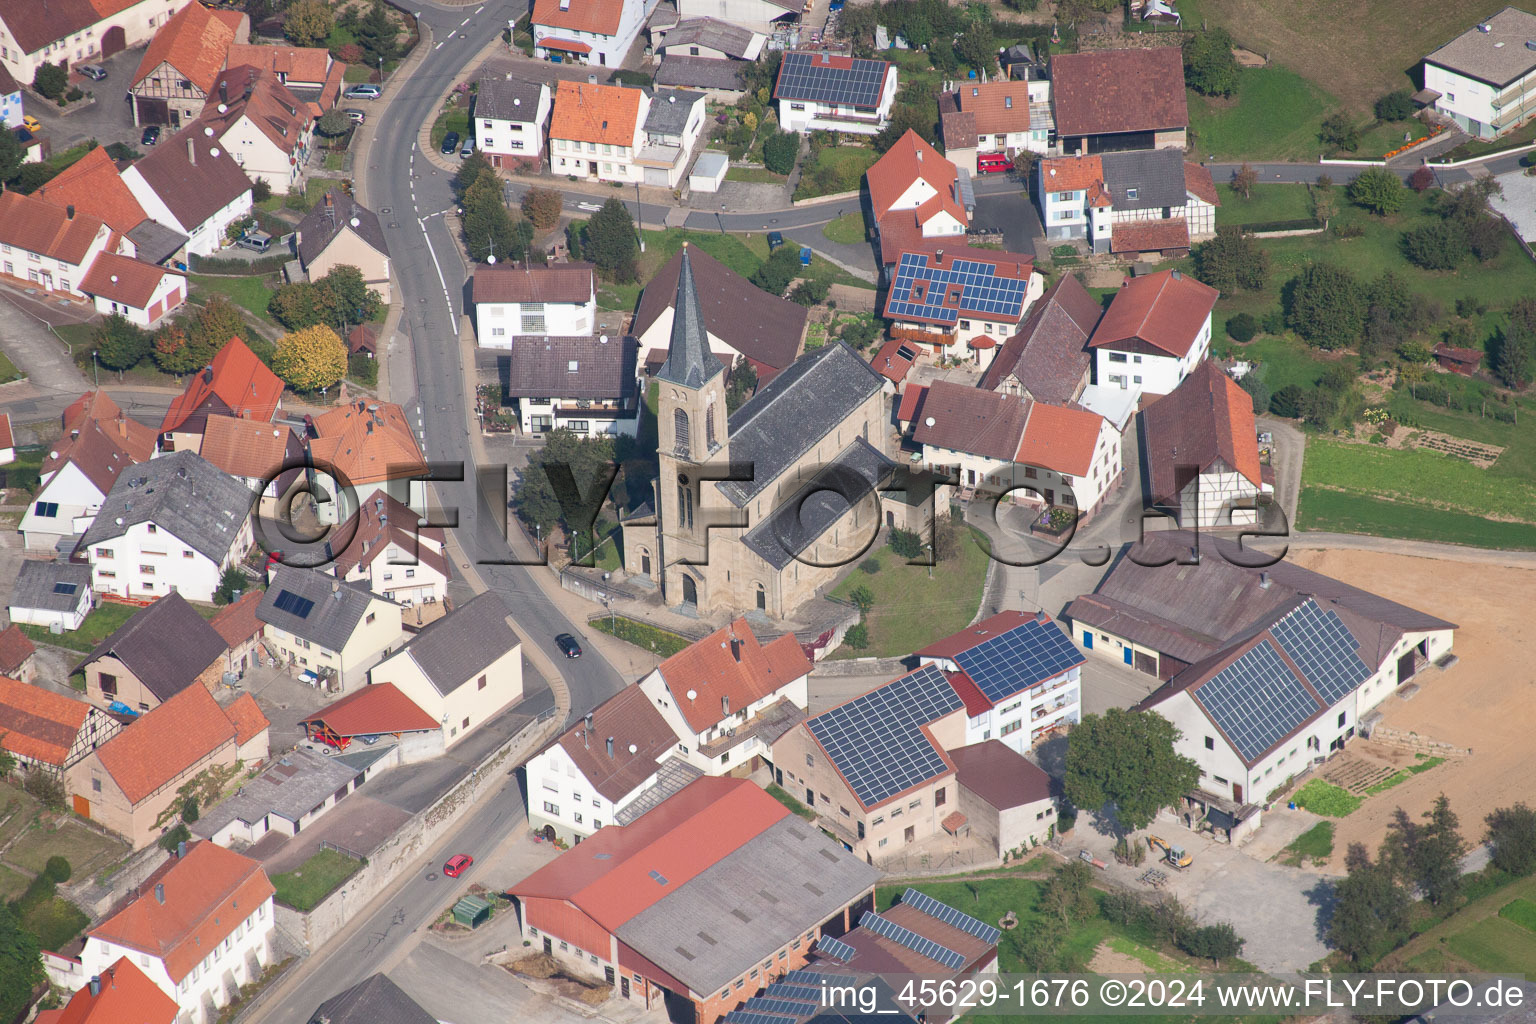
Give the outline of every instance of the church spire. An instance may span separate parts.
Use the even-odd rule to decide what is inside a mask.
[[[682,250],[668,356],[658,375],[659,379],[691,388],[698,388],[724,370],[723,364],[711,351],[690,260],[688,244],[685,240]]]

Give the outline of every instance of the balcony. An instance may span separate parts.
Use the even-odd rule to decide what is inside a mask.
[[[712,759],[753,739],[760,738],[765,748],[807,717],[803,711],[786,698],[781,698],[740,724],[729,729],[727,735],[706,743],[699,744],[697,749],[702,756]]]
[[[891,339],[896,340],[911,341],[927,345],[940,345],[947,346],[954,345],[958,339],[958,331],[948,331],[928,330],[918,327],[912,327],[892,324],[888,332]]]

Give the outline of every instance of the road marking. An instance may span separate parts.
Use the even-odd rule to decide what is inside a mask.
[[[450,324],[456,337],[458,336],[457,319],[453,314],[453,305],[442,269],[435,250],[426,231],[424,219],[418,217],[418,224],[423,234],[423,239],[426,243],[435,266],[450,314]]]
[[[445,37],[444,42],[450,40],[457,34],[457,30],[454,30]]]
[[[441,49],[441,48],[446,40],[437,43],[434,47],[434,51]]]
[[[477,15],[483,11],[485,6],[483,3],[481,6],[476,8],[474,14]]]
[[[463,27],[469,23],[471,19],[470,17],[466,17],[461,23],[459,27]]]

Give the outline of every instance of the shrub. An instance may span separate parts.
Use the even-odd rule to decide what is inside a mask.
[[[918,533],[898,528],[892,528],[889,532],[888,543],[893,552],[905,559],[910,560],[918,558],[923,554],[923,540]]]
[[[60,855],[49,856],[42,874],[55,884],[62,884],[68,881],[72,874],[72,869],[68,859]]]
[[[1402,181],[1397,174],[1382,167],[1367,167],[1348,185],[1347,194],[1350,201],[1378,215],[1385,216],[1398,212],[1402,207],[1407,191]]]
[[[1319,137],[1325,144],[1338,149],[1352,152],[1359,148],[1359,134],[1358,129],[1348,115],[1342,112],[1335,112],[1324,119],[1320,127]]]
[[[1450,270],[1462,263],[1471,253],[1465,231],[1460,223],[1449,220],[1438,220],[1423,224],[1403,234],[1401,244],[1405,256],[1409,261],[1426,270]]]
[[[1283,309],[1277,308],[1264,314],[1260,322],[1263,331],[1268,334],[1279,335],[1285,330],[1285,317]]]
[[[860,622],[848,628],[844,636],[844,641],[851,649],[858,650],[866,649],[869,645],[868,629],[864,623]]]
[[[879,573],[883,567],[877,558],[867,558],[860,563],[860,570],[868,575],[873,575]]]
[[[43,62],[38,65],[33,82],[34,89],[47,99],[56,100],[63,97],[68,87],[68,74],[67,61],[62,61],[57,64]]]
[[[1228,319],[1226,323],[1226,330],[1229,336],[1239,342],[1248,342],[1258,333],[1258,323],[1251,313],[1243,312]]]
[[[1269,406],[1269,411],[1278,417],[1293,419],[1300,417],[1302,404],[1305,394],[1299,386],[1293,384],[1283,387],[1272,394]]]
[[[1426,163],[1415,170],[1408,180],[1408,184],[1415,192],[1422,193],[1434,185],[1436,179],[1434,173]]]
[[[1382,96],[1375,102],[1374,109],[1376,118],[1383,122],[1403,121],[1411,117],[1415,109],[1411,94],[1406,90],[1397,90]]]
[[[378,375],[378,366],[376,360],[368,357],[365,353],[360,352],[349,355],[348,362],[347,376],[357,382],[368,387],[373,387],[377,385]]]
[[[829,283],[824,280],[805,280],[796,285],[789,295],[790,300],[800,305],[808,307],[816,305],[825,300],[829,291]]]
[[[781,131],[768,137],[763,143],[763,155],[765,167],[770,171],[780,174],[788,174],[792,171],[799,149],[799,137],[796,133]]]
[[[263,178],[259,178],[253,183],[252,190],[252,194],[253,202],[263,202],[271,198],[272,192],[270,184]]]
[[[1270,408],[1272,396],[1269,388],[1256,372],[1250,371],[1239,382],[1239,386],[1251,396],[1255,415],[1262,415],[1268,412]]]
[[[169,852],[175,852],[179,843],[189,841],[191,837],[190,832],[185,824],[179,822],[175,827],[163,834],[157,841],[161,848]]]

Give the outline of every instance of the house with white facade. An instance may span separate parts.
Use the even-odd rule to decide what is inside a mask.
[[[100,0],[96,3],[36,4],[21,0],[0,4],[0,60],[14,79],[27,83],[33,82],[38,65],[44,62],[75,64],[95,58],[109,57],[125,49],[144,45],[184,4],[179,0]]]
[[[103,147],[98,145],[31,194],[63,210],[73,207],[77,213],[99,218],[113,232],[116,240],[110,248],[116,255],[134,258],[148,264],[164,264],[182,250],[188,240],[186,236],[151,219],[129,188],[116,164]]]
[[[551,172],[592,180],[628,183],[642,181],[645,170],[635,161],[646,142],[644,127],[652,97],[638,88],[566,81],[557,84],[549,132]]]
[[[258,511],[261,517],[274,522],[281,521],[286,498],[303,476],[304,451],[302,443],[291,427],[270,422],[230,415],[208,415],[204,421],[198,453],[204,460],[237,479],[258,496]]]
[[[512,346],[506,394],[517,403],[520,426],[525,435],[535,435],[556,429],[568,429],[582,436],[637,436],[640,417],[637,344],[632,335],[614,339],[606,335],[596,337],[522,337]]]
[[[1050,110],[1050,80],[1036,75],[1032,78],[992,82],[972,81],[955,83],[939,97],[941,134],[946,158],[974,174],[984,167],[991,173],[1009,165],[1019,152],[1049,153],[1053,140],[1054,125]]]
[[[803,5],[792,0],[678,0],[677,7],[680,23],[696,18],[709,17],[759,33],[770,34],[776,29],[792,23],[803,10]]]
[[[471,278],[471,299],[474,305],[477,342],[480,347],[510,349],[516,337],[541,336],[572,336],[593,334],[596,324],[595,267],[587,262],[523,266],[477,266]]]
[[[879,238],[882,273],[888,273],[904,251],[933,251],[938,247],[962,246],[976,202],[970,176],[945,157],[913,131],[908,130],[865,174],[871,212]]]
[[[509,611],[499,595],[486,591],[428,625],[369,671],[369,683],[390,683],[443,725],[445,745],[449,748],[523,697],[522,639],[508,622]]]
[[[362,499],[357,510],[331,534],[326,546],[325,571],[346,581],[360,584],[391,601],[404,606],[437,603],[445,600],[448,574],[443,527],[426,525],[425,518],[380,488]]]
[[[80,283],[80,290],[91,297],[97,312],[104,316],[119,315],[142,328],[152,328],[181,305],[188,292],[187,275],[171,269],[113,253],[101,252],[93,261]]]
[[[1536,14],[1510,6],[1479,23],[1423,58],[1423,89],[1414,99],[1451,118],[1461,129],[1476,138],[1489,139],[1507,133],[1536,115],[1536,46]]]
[[[110,977],[110,967],[124,957],[130,959],[160,990],[178,1004],[183,1022],[206,1024],[216,1019],[220,1010],[238,997],[240,988],[259,979],[275,954],[274,889],[260,863],[206,841],[192,842],[139,885],[139,895],[123,909],[88,932],[80,958],[85,977]]]
[[[66,561],[61,562],[26,559],[20,563],[7,610],[10,621],[46,627],[57,625],[64,631],[77,630],[94,605],[93,592],[90,585],[90,570],[88,566]]]
[[[977,367],[986,370],[1004,341],[1015,334],[1033,303],[1044,293],[1044,276],[1034,273],[1032,257],[958,245],[938,248],[931,252],[902,252],[895,263],[882,315],[890,322],[891,337],[930,347],[936,355],[958,356],[964,352]]]
[[[358,270],[366,286],[386,305],[391,302],[391,256],[383,226],[377,214],[359,203],[341,187],[332,187],[301,221],[297,230],[295,248],[306,277],[311,282],[319,281],[337,267],[348,266]]]
[[[1208,168],[1184,160],[1181,150],[1156,149],[1048,159],[1041,162],[1036,175],[1036,199],[1048,239],[1084,239],[1092,252],[1180,254],[1192,243],[1214,235],[1219,197]]]
[[[535,57],[561,62],[618,67],[622,65],[655,3],[644,0],[535,0],[530,14]]]
[[[553,94],[548,83],[517,78],[509,71],[503,75],[482,74],[476,91],[473,117],[476,149],[488,159],[493,167],[539,167],[543,163],[545,132],[553,103]]]
[[[83,296],[82,282],[97,256],[110,250],[112,232],[103,221],[69,206],[62,209],[36,197],[9,190],[0,194],[0,272],[16,283],[75,296]]]
[[[1174,269],[1125,280],[1088,341],[1095,358],[1095,384],[1162,396],[1171,393],[1208,354],[1211,337],[1211,313],[1219,294],[1217,290]]]
[[[204,134],[196,123],[154,147],[152,151],[122,172],[122,178],[150,220],[188,237],[184,248],[189,255],[210,256],[224,246],[228,226],[253,214],[251,183],[241,166],[219,140]]]
[[[689,89],[655,89],[643,126],[645,144],[636,157],[636,163],[642,168],[643,184],[676,189],[691,160],[693,150],[703,129],[706,105],[704,93]]]
[[[816,129],[870,135],[876,134],[887,125],[898,87],[898,68],[892,63],[818,51],[789,51],[784,54],[773,95],[779,106],[779,121],[784,130],[807,133]]]
[[[212,95],[215,80],[224,67],[231,44],[249,40],[250,17],[239,10],[217,10],[201,4],[187,4],[158,29],[130,78],[129,101],[135,126],[143,124],[169,124],[174,130],[194,121]]]
[[[997,739],[1021,754],[1055,731],[1066,729],[1081,718],[1080,671],[1085,659],[1062,628],[1045,613],[1003,611],[915,652],[920,665],[935,665],[943,670],[966,708],[965,745]]]
[[[123,956],[107,968],[104,974],[91,976],[86,985],[75,992],[63,1009],[39,1012],[37,1019],[42,1024],[109,1024],[126,1019],[134,1019],[146,1024],[176,1024],[181,1008],[140,970],[129,956]],[[73,962],[69,978],[57,976],[54,960],[44,962],[51,981],[67,988],[63,983],[75,980],[73,976],[82,972]]]
[[[98,592],[136,599],[153,599],[174,592],[190,600],[211,603],[225,571],[243,561],[253,544],[251,514],[255,496],[245,483],[221,471],[192,452],[179,452],[135,466],[119,475],[77,548],[91,563],[93,588]]]
[[[1258,450],[1252,398],[1214,362],[1207,360],[1194,370],[1174,391],[1142,411],[1142,457],[1148,473],[1147,489],[1152,507],[1166,511],[1184,528],[1252,525],[1258,521],[1258,496],[1273,493],[1273,483],[1264,481]]]
[[[354,690],[366,683],[368,671],[400,643],[404,631],[399,607],[360,584],[340,581],[319,571],[284,567],[274,572],[256,616],[266,626],[264,644],[297,673],[308,671],[320,677],[321,684],[333,692]]]
[[[209,103],[191,128],[215,142],[230,154],[252,182],[264,180],[277,195],[303,183],[309,159],[313,116],[307,104],[280,82],[276,73],[247,66],[228,68],[220,74],[215,88],[229,97],[228,102]]]
[[[24,113],[21,86],[12,75],[4,63],[0,63],[0,125],[9,130],[22,126]]]

